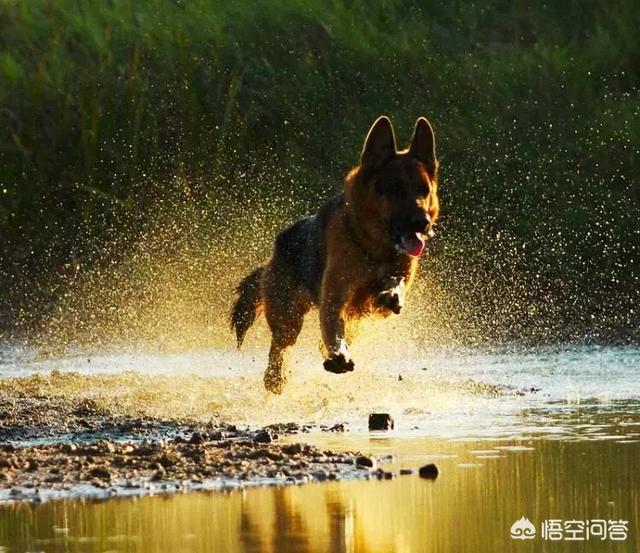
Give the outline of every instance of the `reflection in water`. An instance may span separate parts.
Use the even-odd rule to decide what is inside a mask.
[[[380,440],[369,442],[362,437],[361,449],[397,456],[390,468],[415,467],[435,459],[442,472],[436,481],[424,481],[415,476],[403,476],[391,481],[336,482],[284,488],[268,488],[222,493],[202,493],[100,502],[64,501],[33,505],[4,506],[0,511],[0,544],[9,551],[88,552],[120,551],[145,552],[211,551],[310,552],[341,551],[377,552],[510,551],[639,551],[640,477],[637,467],[640,444],[634,439],[565,441],[541,439],[515,442],[506,440],[458,441],[426,439]],[[629,520],[630,532],[626,542],[590,541],[579,548],[572,542],[546,542],[538,535],[532,542],[512,541],[508,533],[512,523],[525,516],[539,528],[544,519],[584,520],[596,518]],[[344,441],[345,447],[353,447],[353,438]]]

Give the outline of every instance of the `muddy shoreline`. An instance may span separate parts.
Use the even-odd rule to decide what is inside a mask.
[[[54,498],[127,496],[201,489],[220,489],[262,485],[287,485],[357,478],[393,479],[394,475],[379,466],[390,460],[367,457],[356,451],[325,451],[304,442],[308,432],[343,432],[348,429],[342,421],[333,419],[336,413],[344,413],[349,397],[328,386],[324,381],[297,389],[287,397],[274,398],[261,388],[261,380],[250,376],[155,375],[126,371],[115,374],[88,374],[55,370],[0,380],[0,501],[40,501]],[[470,379],[450,382],[432,378],[424,370],[411,377],[390,377],[359,382],[358,395],[379,399],[370,402],[388,403],[386,393],[392,389],[397,397],[409,397],[416,413],[434,401],[449,403],[468,397],[516,396],[537,391],[485,384]],[[297,420],[308,422],[268,423],[299,418],[301,413],[314,413],[312,418],[305,416]],[[358,414],[366,421],[366,410]],[[380,389],[387,390],[381,399]]]
[[[296,440],[295,436],[311,431],[344,431],[344,424],[316,427],[294,423],[278,424],[260,428],[242,428],[214,420],[206,422],[183,419],[164,419],[146,415],[136,416],[114,413],[91,399],[29,395],[20,390],[1,389],[0,394],[0,502],[28,501],[37,503],[51,499],[72,497],[101,498],[199,490],[231,489],[262,485],[292,485],[349,478],[390,477],[378,467],[378,460],[353,452],[324,451]]]

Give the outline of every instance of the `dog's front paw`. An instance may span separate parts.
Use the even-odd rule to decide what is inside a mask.
[[[378,306],[384,309],[389,310],[396,314],[400,314],[402,307],[402,302],[400,296],[397,292],[391,291],[385,291],[380,293],[377,297],[376,301]]]
[[[348,372],[354,371],[354,362],[346,357],[343,353],[335,353],[337,354],[332,354],[329,358],[325,359],[323,365],[325,370],[337,374],[342,374]]]

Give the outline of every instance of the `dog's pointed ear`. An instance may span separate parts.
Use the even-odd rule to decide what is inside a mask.
[[[431,180],[435,178],[438,170],[438,162],[436,157],[435,144],[435,135],[432,126],[426,118],[420,116],[416,122],[414,131],[409,150],[409,154],[416,159],[424,164]]]
[[[385,116],[380,116],[373,124],[370,129],[365,140],[361,156],[361,165],[366,168],[371,169],[378,169],[397,154],[396,143],[393,127],[389,118]]]

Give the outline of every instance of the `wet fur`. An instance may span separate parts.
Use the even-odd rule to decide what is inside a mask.
[[[373,125],[366,138],[360,164],[346,175],[344,193],[331,199],[314,215],[297,221],[277,236],[272,256],[266,265],[255,270],[241,281],[236,290],[239,296],[232,309],[231,322],[240,346],[248,329],[260,312],[264,312],[272,334],[268,365],[264,377],[265,388],[279,394],[286,380],[283,364],[284,352],[294,344],[302,327],[304,317],[311,307],[318,307],[325,354],[324,369],[334,373],[343,373],[355,369],[349,354],[348,323],[372,315],[385,317],[401,311],[407,291],[416,273],[419,258],[399,252],[394,236],[430,231],[438,216],[437,175],[438,168],[433,130],[424,117],[417,121],[410,148],[397,152],[391,121],[381,116]]]

